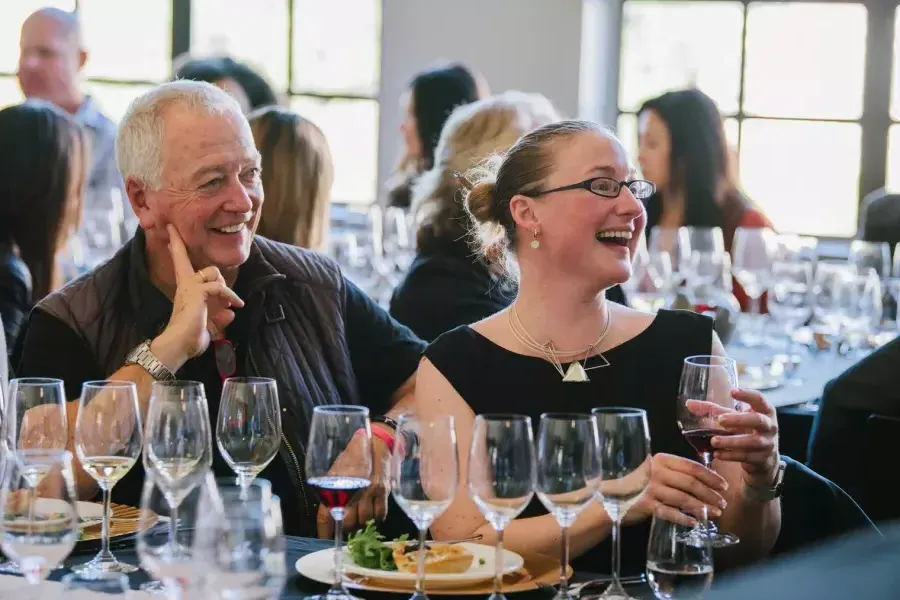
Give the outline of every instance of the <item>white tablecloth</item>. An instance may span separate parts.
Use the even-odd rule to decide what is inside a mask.
[[[31,595],[31,588],[23,578],[9,575],[0,575],[0,600],[18,600],[22,598],[28,598],[28,600],[58,600],[62,597],[63,585],[58,582],[44,582],[40,587],[41,595]],[[108,600],[110,596],[103,594],[81,592],[77,595],[66,594],[66,600],[87,600],[95,598],[99,600]],[[126,596],[127,600],[150,600],[156,598],[149,593],[133,590]]]

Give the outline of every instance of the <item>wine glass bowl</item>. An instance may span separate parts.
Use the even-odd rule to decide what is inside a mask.
[[[232,377],[224,381],[216,427],[216,443],[223,457],[236,474],[242,486],[246,487],[276,456],[281,443],[281,414],[275,379],[251,377]]]
[[[714,569],[712,547],[704,544],[692,544],[685,541],[690,535],[690,528],[666,519],[660,513],[653,516],[648,544],[646,569],[649,584],[655,596],[661,600],[676,600],[699,599],[712,583]]]

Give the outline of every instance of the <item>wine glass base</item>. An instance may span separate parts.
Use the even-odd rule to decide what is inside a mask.
[[[102,560],[96,558],[84,564],[73,567],[72,571],[87,579],[94,577],[98,578],[107,573],[117,573],[128,574],[138,571],[139,567],[113,559],[114,560]]]
[[[18,564],[13,561],[5,561],[0,563],[0,574],[19,575],[21,574]]]
[[[155,580],[143,584],[139,586],[139,590],[145,592],[154,597],[167,597],[168,594],[163,583]]]
[[[346,590],[341,591],[330,591],[326,594],[324,594],[306,597],[306,600],[363,600],[358,597],[351,594]]]
[[[612,585],[603,594],[599,595],[582,596],[582,600],[639,600],[629,595],[623,588],[614,589]]]

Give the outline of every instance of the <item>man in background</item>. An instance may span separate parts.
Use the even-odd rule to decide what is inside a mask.
[[[54,8],[43,8],[30,15],[23,24],[20,39],[20,52],[17,75],[21,89],[26,98],[37,98],[53,103],[74,116],[89,132],[91,144],[91,159],[88,183],[84,204],[82,228],[92,228],[97,220],[110,224],[112,236],[109,255],[122,242],[133,234],[137,220],[125,197],[124,185],[116,164],[115,151],[116,125],[100,111],[92,99],[81,90],[79,76],[87,61],[88,54],[83,42],[80,25],[77,14]],[[112,230],[115,225],[120,231]]]

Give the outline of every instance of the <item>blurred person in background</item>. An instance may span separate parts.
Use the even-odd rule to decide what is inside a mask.
[[[124,185],[116,164],[114,148],[117,126],[101,112],[90,96],[81,90],[80,74],[89,58],[83,39],[77,14],[54,8],[43,8],[30,15],[22,25],[17,75],[24,97],[41,99],[52,103],[74,116],[77,121],[87,129],[91,147],[91,162],[83,208],[88,215],[116,215],[110,226],[117,221],[122,231],[116,232],[115,239],[126,239],[132,235],[138,220],[125,200]]]
[[[722,228],[726,251],[730,250],[736,228],[772,228],[771,221],[739,190],[733,156],[728,147],[722,118],[714,101],[698,89],[668,92],[645,102],[639,110],[639,149],[638,160],[644,177],[656,184],[657,192],[646,201],[648,235],[657,226],[674,229],[683,226]],[[744,309],[749,305],[749,300],[736,281],[733,291]]]
[[[175,59],[174,79],[185,79],[211,83],[231,94],[246,114],[256,109],[279,104],[277,96],[271,86],[263,76],[248,66],[226,56],[197,58],[184,54]]]
[[[265,201],[257,233],[272,240],[320,251],[325,244],[329,222],[329,207],[331,187],[334,179],[332,156],[325,136],[316,125],[286,108],[269,106],[251,113],[248,117],[255,142],[262,158],[262,179]]]
[[[34,304],[63,284],[58,256],[78,226],[86,181],[89,157],[85,131],[75,120],[56,106],[40,100],[29,100],[24,103],[0,110],[0,197],[0,307],[7,349],[12,352],[22,324]]]
[[[515,291],[504,284],[499,272],[478,256],[468,244],[469,220],[462,202],[464,186],[454,173],[464,173],[492,154],[506,151],[522,134],[560,118],[550,101],[541,95],[518,92],[508,92],[456,108],[443,128],[433,157],[434,166],[419,177],[412,190],[412,211],[417,225],[416,240],[416,256],[406,276],[394,292],[390,306],[392,316],[409,327],[421,338],[429,341],[458,326],[474,323],[507,307],[515,296]]]
[[[388,205],[406,208],[410,207],[412,188],[416,179],[421,174],[434,166],[434,155],[443,126],[455,108],[486,97],[489,93],[486,82],[463,65],[454,63],[432,67],[414,76],[401,101],[406,116],[400,128],[403,134],[404,151],[398,167],[388,182]]]

